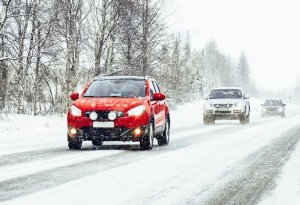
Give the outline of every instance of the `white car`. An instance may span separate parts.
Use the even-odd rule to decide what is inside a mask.
[[[241,124],[249,123],[250,119],[250,108],[249,97],[245,95],[243,89],[236,87],[220,87],[218,88],[214,88],[210,93],[209,97],[204,104],[203,113],[203,120],[204,124],[213,124],[217,120],[239,120]]]

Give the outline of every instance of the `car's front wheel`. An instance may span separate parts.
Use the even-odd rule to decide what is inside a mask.
[[[82,141],[76,139],[74,140],[70,140],[68,143],[68,145],[69,149],[73,150],[77,150],[81,149],[82,145]]]
[[[168,117],[167,117],[165,125],[165,128],[162,134],[162,136],[157,137],[158,145],[167,145],[169,144],[170,136],[170,121]]]
[[[140,141],[140,146],[141,150],[151,150],[153,148],[153,144],[154,130],[154,123],[151,121],[149,124],[148,128],[148,132],[145,136],[144,135]]]
[[[210,118],[211,117],[203,116],[203,121],[204,125],[208,125],[208,124],[212,123],[212,119]]]
[[[245,112],[243,113],[242,114],[240,118],[240,124],[246,124],[247,120],[247,117]]]

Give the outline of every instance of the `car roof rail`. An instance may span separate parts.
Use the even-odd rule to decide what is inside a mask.
[[[113,75],[121,72],[125,70],[126,69],[118,69],[120,70],[113,71],[109,73],[106,73],[98,75],[93,79],[95,79],[107,76]]]

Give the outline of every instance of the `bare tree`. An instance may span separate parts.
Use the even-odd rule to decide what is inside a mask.
[[[4,25],[8,18],[8,13],[10,5],[10,4],[12,0],[2,0],[2,6],[1,4],[2,9],[0,15],[0,34],[2,30],[4,26]]]

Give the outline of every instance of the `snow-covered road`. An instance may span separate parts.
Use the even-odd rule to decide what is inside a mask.
[[[152,151],[140,151],[138,143],[106,143],[102,146],[96,147],[87,142],[81,151],[69,151],[66,145],[66,138],[65,119],[57,117],[49,118],[11,115],[9,120],[0,121],[1,142],[0,147],[0,202],[5,204],[137,204],[275,204],[279,201],[283,201],[287,204],[295,204],[300,197],[299,189],[300,177],[295,176],[295,164],[299,164],[300,156],[294,156],[294,150],[299,150],[300,128],[300,107],[288,105],[286,118],[276,117],[260,118],[259,113],[259,106],[260,102],[254,99],[252,103],[251,123],[246,125],[240,125],[238,121],[219,121],[214,125],[204,126],[202,122],[202,102],[197,102],[184,105],[171,113],[172,129],[170,145],[162,147],[155,146]],[[297,181],[293,185],[298,191],[291,192],[286,184],[293,179]],[[290,194],[287,200],[282,192]],[[290,173],[294,173],[291,180]]]

